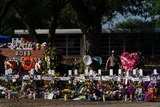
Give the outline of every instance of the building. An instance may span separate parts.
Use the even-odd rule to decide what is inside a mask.
[[[126,51],[131,52],[135,52],[139,51],[143,52],[144,56],[149,57],[154,57],[159,58],[160,56],[160,35],[159,37],[160,32],[157,30],[134,30],[134,31],[122,29],[111,29],[107,30],[103,30],[100,39],[100,52],[101,56],[108,56],[113,48],[114,49],[115,49],[119,55],[123,52]],[[82,51],[82,33],[80,29],[57,29],[56,32],[56,36],[55,41],[56,47],[62,51],[63,55],[68,56],[77,56],[81,55]],[[36,34],[40,35],[42,40],[45,41],[48,33],[48,30],[46,29],[39,29],[35,31],[38,33]],[[28,35],[28,31],[26,30],[15,30],[14,32],[16,36],[17,35],[23,36]]]

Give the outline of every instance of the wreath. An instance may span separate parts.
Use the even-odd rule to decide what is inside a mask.
[[[6,64],[8,66],[12,69],[15,70],[17,67],[17,63],[14,61],[7,61]]]
[[[30,57],[25,57],[22,61],[22,66],[24,69],[25,70],[30,71],[33,67],[34,69],[35,63],[35,62],[34,58]]]

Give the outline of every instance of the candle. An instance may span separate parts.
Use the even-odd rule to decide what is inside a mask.
[[[74,75],[77,76],[78,74],[78,72],[76,68],[74,71]]]
[[[85,69],[85,75],[88,75],[88,71],[89,70]]]
[[[153,72],[153,74],[157,74],[157,69],[154,69]]]
[[[98,74],[101,75],[101,69],[98,69]]]
[[[51,72],[52,72],[50,68],[48,71],[49,76],[50,74],[51,76]]]
[[[121,78],[119,76],[117,80],[117,81],[121,82]]]
[[[125,79],[125,85],[127,85],[128,81],[128,79]]]
[[[30,75],[34,75],[34,70],[33,67],[30,71]]]
[[[37,75],[38,80],[41,80],[41,75]]]
[[[129,76],[129,71],[127,71],[126,74],[126,76]]]
[[[136,69],[133,69],[133,75],[136,75]]]
[[[55,75],[55,71],[53,70],[51,70],[51,75],[54,76]]]
[[[120,69],[118,69],[118,74],[121,75],[122,74],[122,70]]]
[[[12,69],[10,68],[8,69],[7,70],[6,74],[9,75],[13,74],[12,73]]]
[[[113,76],[113,69],[110,69],[110,76]]]
[[[143,70],[141,69],[139,70],[140,76],[143,76]]]
[[[7,68],[5,71],[5,75],[8,75],[9,73]]]
[[[93,70],[90,70],[89,74],[90,72],[90,75],[93,75]]]
[[[68,75],[71,76],[72,74],[72,70],[68,70]]]

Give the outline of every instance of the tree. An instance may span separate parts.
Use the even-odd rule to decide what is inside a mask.
[[[40,42],[39,38],[35,30],[37,28],[41,25],[42,21],[41,23],[42,19],[41,16],[44,16],[41,14],[45,12],[42,12],[42,9],[43,5],[41,4],[42,0],[33,0],[35,1],[29,0],[16,0],[15,4],[12,7],[13,11],[15,12],[15,16],[23,23],[28,30],[29,34],[30,37],[31,35],[32,41],[39,42]]]
[[[11,28],[7,26],[9,25],[5,24],[8,23],[8,20],[5,20],[9,17],[6,17],[6,15],[15,1],[16,0],[1,0],[0,3],[0,33],[3,34],[8,34],[12,32]]]
[[[148,13],[147,16],[148,17],[152,20],[150,21],[155,24],[155,27],[159,28],[160,26],[160,0],[146,0],[145,3],[145,7],[146,5],[145,11]]]
[[[2,22],[2,21],[6,14],[9,9],[15,1],[16,0],[1,0],[0,3],[0,23],[3,23]],[[0,25],[1,25],[2,24],[0,24]]]
[[[70,2],[72,6],[76,12],[77,14],[77,18],[79,22],[80,27],[83,35],[83,47],[84,51],[83,54],[88,54],[93,56],[98,55],[99,47],[99,38],[101,31],[102,28],[101,23],[101,19],[104,12],[105,6],[105,0],[85,0],[87,1],[79,0],[70,0]]]
[[[123,22],[118,23],[115,25],[115,29],[116,28],[128,29],[132,31],[137,30],[149,30],[153,28],[154,28],[154,23],[153,23],[149,21],[145,21],[138,19],[129,19]]]
[[[25,25],[29,32],[32,38],[33,37],[34,37],[34,41],[38,41],[38,37],[35,31],[36,28],[45,28],[49,28],[49,33],[48,37],[47,42],[51,44],[51,46],[54,46],[55,30],[55,29],[59,27],[59,20],[61,13],[68,2],[70,3],[76,14],[77,15],[74,14],[71,19],[75,20],[76,19],[77,19],[79,23],[75,26],[80,26],[83,36],[83,47],[84,51],[83,54],[88,54],[92,56],[100,55],[99,54],[99,39],[101,34],[102,28],[102,22],[108,21],[112,19],[118,13],[125,14],[129,12],[135,15],[140,14],[146,15],[147,14],[143,12],[144,1],[146,0],[33,0],[16,0],[16,2],[14,2],[13,8],[12,8],[16,14],[15,14],[21,22]]]
[[[47,39],[47,43],[51,45],[52,46],[54,46],[55,35],[55,31],[58,25],[57,26],[57,21],[61,10],[65,5],[67,2],[67,0],[44,0],[44,2],[46,6],[46,10],[48,11],[49,17],[48,22],[49,20],[49,24],[48,29],[49,27],[49,33]]]
[[[130,12],[133,14],[140,14],[144,12],[142,12],[143,0],[70,0],[70,2],[72,6],[77,14],[77,18],[79,22],[80,27],[83,35],[83,47],[84,51],[83,54],[88,54],[92,56],[100,55],[99,54],[99,40],[102,29],[101,22],[102,24],[102,19],[109,20],[113,18],[118,12],[122,14],[124,14],[128,12]]]
[[[73,9],[69,3],[65,5],[64,8],[62,8],[61,12],[60,12],[57,24],[58,25],[58,29],[62,29],[71,28],[69,29],[74,28],[79,28],[79,25],[76,19],[76,15]]]
[[[32,38],[33,36],[33,41],[37,42],[41,42],[35,30],[37,28],[48,28],[49,30],[49,32],[47,40],[48,43],[52,45],[50,46],[54,46],[55,33],[55,29],[56,29],[58,25],[57,26],[57,21],[61,10],[63,6],[65,6],[67,0],[34,0],[16,0],[18,1],[14,4],[13,9],[16,14],[16,17],[25,25],[29,32],[29,34]]]

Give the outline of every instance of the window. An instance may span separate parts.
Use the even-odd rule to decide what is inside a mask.
[[[55,44],[57,48],[61,51],[63,55],[68,56],[80,55],[81,51],[81,36],[79,35],[57,35],[55,40]]]

